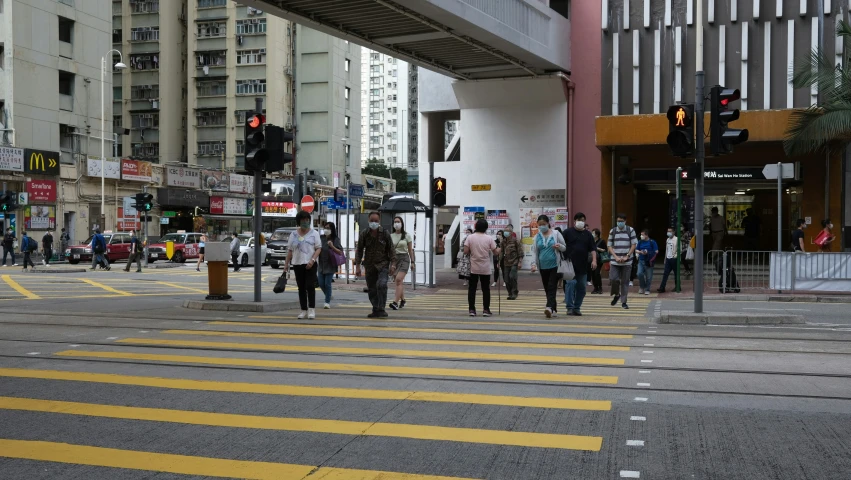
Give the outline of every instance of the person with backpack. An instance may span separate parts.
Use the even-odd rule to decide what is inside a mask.
[[[620,299],[623,309],[629,309],[627,302],[629,277],[631,271],[638,240],[634,229],[626,224],[626,214],[618,213],[616,219],[616,226],[610,230],[607,246],[610,257],[610,276],[612,301],[610,305],[615,306]]]
[[[53,254],[53,246],[54,240],[52,235],[49,229],[45,234],[42,239],[42,244],[44,256],[43,264],[48,266]]]
[[[27,232],[23,232],[22,235],[21,247],[23,252],[24,257],[23,266],[23,271],[26,272],[29,263],[32,267],[34,271],[35,266],[31,259],[31,254],[38,250],[38,242],[28,237]]]
[[[96,271],[98,264],[103,269],[108,271],[112,268],[109,265],[106,254],[106,241],[99,229],[96,229],[90,245],[93,253],[91,271]]]
[[[320,232],[320,238],[322,247],[318,261],[319,265],[318,270],[318,277],[319,285],[325,296],[324,309],[330,309],[330,303],[332,295],[332,285],[333,277],[340,265],[344,265],[346,260],[340,240],[337,234],[336,225],[332,222],[327,222],[324,227],[324,231]]]
[[[240,269],[239,263],[240,247],[240,241],[238,237],[238,233],[234,230],[232,240],[230,246],[232,261],[234,269],[233,271],[237,273]]]
[[[128,272],[134,260],[137,264],[137,273],[142,273],[142,260],[143,250],[141,242],[137,236],[135,230],[130,233],[131,234],[129,251],[129,255],[124,272]]]
[[[12,228],[8,228],[4,236],[3,241],[3,266],[6,267],[6,259],[7,255],[11,255],[11,262],[12,266],[16,266],[14,248],[15,240],[15,236]]]

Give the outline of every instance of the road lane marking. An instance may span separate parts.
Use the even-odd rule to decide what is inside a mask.
[[[642,416],[631,416],[630,419],[632,421],[646,421],[646,417]]]
[[[652,354],[655,352],[651,351],[642,351],[642,354]]]
[[[158,280],[157,284],[165,285],[166,286],[177,289],[182,289],[191,291],[197,293],[203,294],[207,294],[210,292],[203,290],[194,288],[169,282],[159,281]]]
[[[96,417],[222,427],[335,434],[339,435],[384,437],[525,447],[591,451],[599,451],[602,443],[602,437],[451,427],[393,423],[328,420],[313,418],[295,418],[218,413],[98,404],[0,396],[0,409]]]
[[[651,363],[654,361],[652,360],[643,359],[642,358],[641,363]]]
[[[132,296],[135,294],[116,289],[108,285],[86,278],[82,278],[81,281],[93,286],[118,295],[125,296]]]
[[[31,352],[27,353],[27,355],[31,355],[32,356],[36,355],[40,355],[40,352]]]
[[[747,307],[743,307],[742,310],[766,311],[791,311],[808,312],[812,311],[809,309],[797,309],[791,308],[793,309],[781,308],[761,308]]]
[[[160,332],[163,334],[232,337],[267,338],[302,340],[377,343],[445,345],[476,346],[511,348],[556,349],[615,351],[630,351],[630,346],[606,346],[584,345],[552,344],[513,342],[499,342],[456,340],[417,339],[404,339],[381,337],[361,337],[317,335],[283,334],[215,331],[183,330],[173,329]]]
[[[311,346],[295,346],[272,344],[242,343],[137,338],[124,338],[116,343],[138,345],[162,345],[227,349],[262,350],[279,352],[348,354],[361,355],[380,355],[443,358],[466,360],[485,360],[560,363],[571,363],[601,365],[624,365],[626,360],[621,358],[558,356],[531,355],[517,354],[501,354],[469,352],[367,348]]]
[[[24,287],[19,283],[13,279],[10,275],[2,275],[2,280],[11,288],[20,294],[28,299],[35,300],[40,299],[41,297]]]
[[[655,345],[653,344],[644,344],[645,347],[652,347]]]
[[[0,377],[22,378],[126,385],[183,390],[246,393],[270,395],[349,398],[380,400],[398,400],[432,402],[560,409],[570,410],[611,411],[611,402],[600,400],[582,400],[558,398],[509,396],[421,391],[358,389],[327,387],[310,387],[290,385],[183,379],[112,374],[89,373],[49,370],[38,370],[7,368],[0,368]]]
[[[644,402],[648,401],[648,398],[644,397],[636,397],[635,396],[634,401],[640,402]]]
[[[643,440],[627,440],[626,443],[627,446],[641,446],[643,447],[645,443]]]
[[[649,370],[639,370],[640,375],[641,374],[645,374],[650,373],[652,372]]]
[[[650,383],[637,383],[637,386],[642,387],[649,387],[650,385]]]
[[[623,478],[640,478],[640,472],[638,471],[631,471],[621,470],[620,473],[620,477]]]
[[[390,479],[407,480],[466,480],[460,478],[326,467],[254,461],[237,460],[147,452],[77,445],[54,442],[0,439],[0,457],[34,460],[69,464],[94,466],[222,478],[239,478],[255,480],[305,479],[309,477],[326,480],[341,480],[345,479],[372,480]]]
[[[447,369],[424,367],[407,367],[358,364],[282,361],[233,358],[149,354],[114,352],[101,352],[72,350],[59,352],[54,355],[69,357],[125,359],[186,363],[277,368],[282,369],[382,373],[410,375],[442,376],[530,381],[577,383],[617,384],[618,376],[606,376],[571,374],[558,374],[500,371],[464,369]]]
[[[630,326],[614,326],[570,324],[552,323],[535,323],[513,322],[462,321],[450,320],[425,320],[403,319],[389,318],[381,321],[392,323],[449,323],[455,325],[494,325],[540,327],[594,328],[605,329],[630,330],[636,330],[640,327]],[[343,317],[322,317],[315,320],[322,321],[352,321],[365,322],[376,321],[373,319],[365,318]],[[256,319],[285,319],[290,320],[293,316],[254,315],[247,318]]]
[[[342,325],[309,324],[289,323],[245,322],[213,321],[208,324],[213,325],[250,326],[286,328],[319,329],[374,331],[396,331],[413,332],[493,335],[564,337],[599,338],[622,339],[632,339],[634,335],[628,334],[578,333],[566,332],[538,332],[503,330],[450,329],[438,328],[390,327],[382,327]]]

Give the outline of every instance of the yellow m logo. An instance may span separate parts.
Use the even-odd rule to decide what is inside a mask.
[[[29,168],[31,171],[36,170],[46,171],[44,158],[42,154],[38,153],[32,153],[29,160]]]

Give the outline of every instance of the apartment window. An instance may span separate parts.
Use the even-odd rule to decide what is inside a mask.
[[[129,67],[133,70],[155,70],[159,68],[159,59],[157,54],[138,54],[136,55],[130,55],[130,62]],[[115,62],[118,61],[117,57],[114,57]]]
[[[132,156],[141,157],[155,157],[159,156],[159,143],[134,143],[131,148],[131,152]]]
[[[371,53],[370,56],[370,60],[374,60],[375,61],[380,60],[380,54],[378,53]]]
[[[209,52],[196,52],[196,58],[197,62],[196,65],[200,67],[223,67],[227,61],[227,51],[223,50],[217,50]]]
[[[266,93],[266,79],[254,79],[252,80],[237,80],[236,85],[236,91],[237,95],[264,94]]]
[[[350,71],[351,65],[351,60],[349,59],[345,59],[344,66],[345,71],[348,72]]]
[[[113,29],[112,38],[112,40],[114,44],[118,44],[122,43],[123,39],[123,33],[122,29]]]
[[[244,141],[240,140],[239,140],[237,141],[236,142],[236,154],[239,155],[244,155],[245,153],[245,146]]]
[[[72,96],[74,88],[74,74],[69,72],[59,71],[59,95],[65,95]]]
[[[392,95],[388,95],[387,99],[391,101],[396,101],[397,99],[397,95],[393,94]]]
[[[123,90],[121,86],[114,86],[113,89],[113,101],[119,101],[123,99]]]
[[[221,141],[206,141],[202,142],[197,142],[197,156],[220,156],[224,153],[225,149],[225,144]]]
[[[159,85],[135,85],[131,87],[131,100],[142,100],[159,99]]]
[[[122,126],[123,120],[121,115],[113,115],[113,129],[116,130],[120,129]]]
[[[198,97],[221,96],[225,96],[227,93],[227,82],[224,78],[219,80],[210,80],[198,81],[196,84],[196,92]]]
[[[159,0],[130,0],[131,13],[135,14],[148,13],[154,13],[159,12]]]
[[[265,63],[266,50],[264,47],[263,49],[243,50],[237,50],[237,65],[261,64]]]
[[[203,110],[196,112],[196,118],[197,126],[201,127],[206,126],[226,126],[226,110]]]
[[[240,35],[248,35],[265,34],[267,29],[267,20],[264,18],[254,18],[252,19],[236,20],[236,33]]]
[[[249,113],[253,113],[253,110],[235,110],[234,113],[236,119],[236,123],[239,124],[244,124],[246,120]]]
[[[382,74],[383,72],[383,66],[381,65],[374,65],[370,67],[370,73],[377,74]]]
[[[59,30],[58,35],[59,41],[67,43],[73,43],[72,39],[73,35],[74,21],[61,16],[58,17],[59,21]]]
[[[5,51],[4,46],[1,42],[0,44],[0,69],[1,71],[4,67],[4,55]],[[0,3],[2,3],[2,0],[0,0]]]
[[[349,135],[350,131],[351,116],[344,116],[344,123],[345,131],[346,135]]]
[[[197,4],[198,8],[204,8],[223,7],[227,5],[227,0],[198,0]]]
[[[350,96],[351,90],[349,87],[345,87],[344,90],[344,97],[347,101],[350,100]]]
[[[151,27],[137,27],[131,28],[131,36],[130,41],[135,42],[159,41],[159,26],[153,26]]]
[[[60,150],[70,152],[74,151],[75,134],[76,128],[66,124],[59,124],[60,142]]]
[[[120,16],[122,13],[122,2],[120,1],[113,1],[112,4],[112,10],[113,16]]]
[[[202,23],[197,23],[197,34],[199,38],[212,37],[219,37],[226,36],[226,22],[206,22]]]
[[[351,166],[351,146],[347,144],[344,147],[345,156],[346,160],[346,166]]]
[[[131,122],[132,128],[136,129],[149,128],[159,128],[159,113],[140,113],[138,114],[131,114]]]

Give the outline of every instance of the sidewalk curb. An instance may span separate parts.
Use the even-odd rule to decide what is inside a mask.
[[[824,296],[802,295],[712,295],[708,296],[703,296],[704,300],[713,301],[725,300],[728,301],[750,301],[773,302],[793,302],[814,303],[851,304],[851,296]],[[678,298],[660,297],[659,300],[694,300],[693,296]]]
[[[274,312],[299,308],[299,302],[252,302],[225,300],[226,301],[204,300],[185,300],[182,306],[188,309],[212,311],[247,312],[257,313]]]
[[[780,315],[770,314],[743,313],[727,312],[711,312],[699,313],[680,311],[663,311],[659,319],[659,323],[667,324],[710,325],[770,325],[793,324],[805,324],[804,317],[800,315],[792,315],[784,314]]]
[[[48,274],[76,273],[85,273],[87,268],[77,268],[61,269],[41,268],[39,269],[33,268],[31,273]]]

